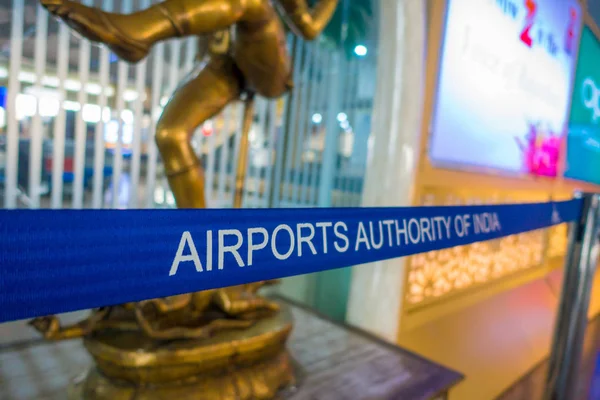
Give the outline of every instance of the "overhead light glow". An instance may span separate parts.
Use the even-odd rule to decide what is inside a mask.
[[[86,88],[87,93],[95,95],[99,95],[102,91],[102,87],[98,84],[94,83],[87,83]]]
[[[99,105],[89,104],[85,104],[82,109],[82,117],[85,122],[90,123],[97,123],[101,120],[102,116],[102,110]]]
[[[318,113],[314,113],[312,117],[312,122],[316,124],[320,124],[322,121],[322,115]]]
[[[65,100],[63,103],[63,107],[65,110],[72,111],[78,111],[82,108],[81,107],[80,103],[73,101]]]
[[[58,115],[60,107],[60,102],[58,99],[48,98],[41,98],[39,104],[39,113],[41,117],[54,117]]]
[[[81,83],[78,81],[77,81],[70,79],[66,79],[64,82],[64,86],[66,90],[71,91],[77,91],[81,90]]]
[[[102,120],[104,123],[108,123],[111,119],[111,112],[110,108],[106,107],[103,109],[102,116]]]
[[[60,83],[60,80],[57,78],[59,77],[51,76],[44,76],[42,80],[42,84],[46,86],[53,87],[58,87]]]
[[[124,91],[123,96],[124,100],[129,102],[132,101],[136,100],[139,96],[137,91],[129,89],[128,89]]]
[[[16,116],[17,120],[21,120],[27,117],[31,117],[35,115],[37,111],[37,99],[35,96],[28,94],[18,94],[16,98]]]
[[[123,110],[121,113],[121,118],[124,123],[130,125],[132,125],[134,120],[134,116],[132,111],[130,110]]]
[[[355,54],[360,57],[365,57],[368,51],[366,46],[362,45],[357,45],[354,50]]]
[[[22,82],[31,83],[35,83],[36,78],[35,74],[31,73],[32,72],[21,71],[20,73],[19,71],[18,79]]]

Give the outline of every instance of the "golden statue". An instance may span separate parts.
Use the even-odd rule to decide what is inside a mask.
[[[97,365],[73,389],[70,395],[73,399],[160,399],[177,395],[180,399],[271,399],[282,388],[293,382],[292,367],[285,347],[292,325],[288,309],[256,294],[269,281],[114,306],[93,310],[89,318],[74,325],[63,327],[55,316],[37,318],[30,323],[49,340],[81,338]],[[157,125],[156,139],[171,189],[179,208],[205,208],[204,181],[200,162],[191,145],[191,138],[197,127],[223,110],[227,104],[241,99],[245,100],[244,120],[233,207],[241,207],[248,148],[248,132],[252,123],[254,94],[276,99],[292,88],[290,58],[286,48],[285,31],[278,14],[282,15],[293,32],[310,41],[320,34],[334,13],[338,0],[320,0],[311,10],[304,0],[274,0],[280,12],[275,10],[272,0],[168,0],[129,15],[110,13],[69,0],[40,0],[43,6],[89,40],[105,44],[125,62],[137,62],[146,56],[154,43],[171,38],[194,35],[209,38],[209,51],[205,64],[198,74],[177,90],[165,108]]]

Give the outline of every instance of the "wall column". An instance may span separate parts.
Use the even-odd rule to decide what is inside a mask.
[[[411,206],[413,183],[418,162],[425,78],[427,7],[426,1],[405,0],[380,0],[379,40],[377,82],[373,116],[372,134],[369,140],[369,152],[362,203],[366,207],[397,206]],[[397,259],[353,267],[347,318],[348,322],[391,342],[396,342],[400,320],[405,274],[404,259]]]

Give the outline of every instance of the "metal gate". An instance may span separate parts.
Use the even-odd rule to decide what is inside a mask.
[[[72,34],[64,24],[59,24],[34,0],[10,0],[8,6],[0,6],[0,47],[0,82],[5,100],[0,109],[0,180],[5,208],[130,208],[175,207],[174,198],[168,189],[153,137],[156,122],[168,98],[180,81],[195,68],[196,39],[174,40],[156,45],[148,58],[134,67],[120,61],[106,48],[93,45]],[[359,204],[370,128],[371,102],[375,69],[374,57],[349,57],[326,43],[307,43],[289,38],[294,58],[295,91],[277,101],[258,100],[250,139],[251,145],[244,202],[245,207],[349,206]],[[208,205],[212,207],[229,207],[232,203],[233,176],[239,148],[242,104],[234,104],[198,130],[193,143],[205,166]],[[128,12],[149,6],[151,0],[110,0],[96,1],[84,0],[110,11]]]

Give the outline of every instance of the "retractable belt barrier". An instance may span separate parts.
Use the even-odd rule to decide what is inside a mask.
[[[581,199],[562,202],[501,205],[383,208],[248,209],[142,210],[0,210],[0,322],[105,306],[329,270],[479,242],[543,228],[580,219]]]

